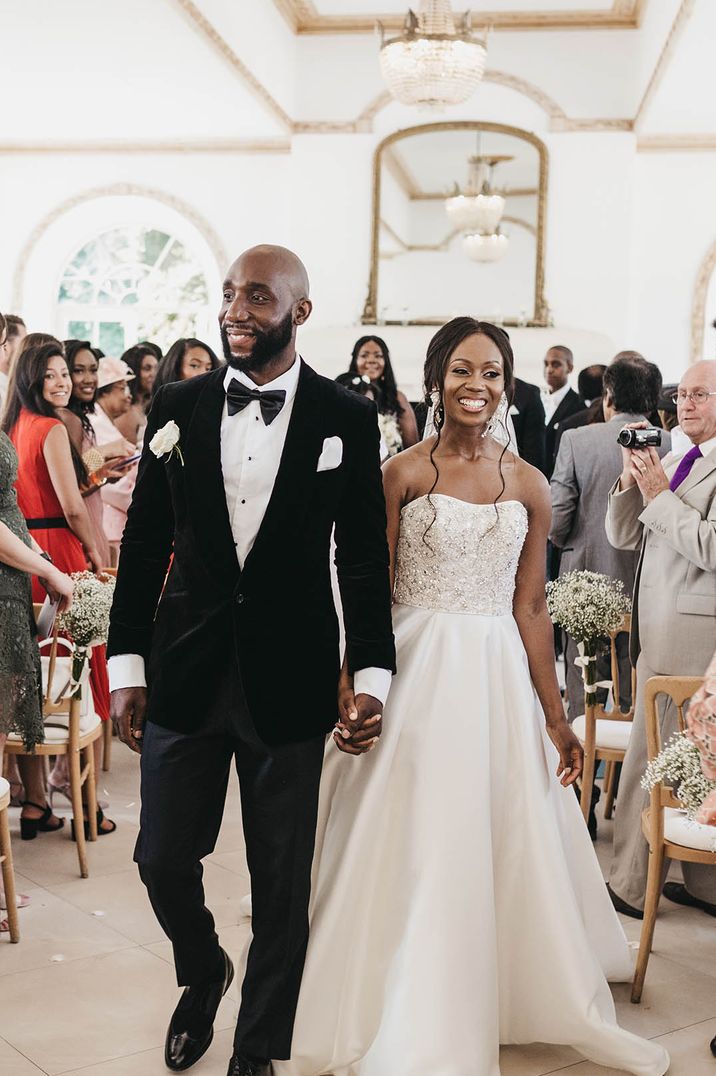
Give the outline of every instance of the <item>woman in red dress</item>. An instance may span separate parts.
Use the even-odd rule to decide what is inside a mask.
[[[87,472],[79,455],[71,444],[66,428],[55,412],[67,406],[72,389],[72,382],[60,341],[25,346],[19,357],[3,420],[3,428],[15,446],[19,463],[16,487],[18,505],[36,542],[50,555],[55,566],[65,573],[86,570],[99,571],[102,565],[93,530],[80,490],[80,484],[88,482]],[[109,688],[104,647],[94,647],[90,661],[90,682],[95,710],[102,720],[109,719]],[[44,593],[37,580],[33,579],[33,601],[44,600]],[[99,833],[112,832],[115,827],[107,818],[99,827]]]

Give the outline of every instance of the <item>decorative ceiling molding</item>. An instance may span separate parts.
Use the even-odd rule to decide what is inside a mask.
[[[630,132],[634,130],[634,120],[627,118],[571,118],[567,117],[563,120],[561,119],[553,120],[550,126],[550,130],[556,132],[578,132],[583,131],[592,132],[607,131],[605,132],[624,131]]]
[[[242,139],[234,140],[214,139],[184,140],[155,142],[156,141],[90,140],[49,143],[0,142],[0,154],[125,154],[129,153],[158,154],[212,153],[261,154],[289,154],[291,150],[290,139]]]
[[[282,125],[290,131],[293,127],[293,121],[289,115],[242,61],[226,40],[201,12],[192,0],[174,0],[197,30],[228,63],[239,76],[243,82],[266,107]]]
[[[29,260],[35,248],[52,224],[66,213],[80,205],[103,197],[120,196],[139,196],[155,200],[177,211],[182,217],[191,222],[203,237],[214,256],[219,274],[223,274],[228,263],[228,256],[221,240],[210,224],[189,203],[160,189],[126,182],[112,184],[92,188],[66,199],[49,212],[35,227],[28,237],[19,256],[13,277],[12,309],[23,309],[25,275]]]
[[[381,252],[379,256],[382,260],[390,259],[399,256],[403,253],[422,252],[443,252],[447,251],[454,238],[461,233],[461,229],[457,228],[449,232],[441,242],[434,244],[411,244],[405,241],[385,219],[381,217],[380,226],[401,249],[393,252]],[[536,238],[537,234],[537,229],[535,225],[519,217],[504,215],[501,222],[510,223],[522,228]]]
[[[637,151],[646,153],[653,152],[659,153],[668,152],[703,152],[716,151],[716,135],[707,133],[701,134],[676,134],[644,135],[637,138]]]
[[[648,0],[613,0],[611,10],[577,10],[528,12],[519,10],[509,11],[495,11],[475,10],[472,15],[474,24],[505,31],[543,30],[626,30],[639,29]],[[365,34],[374,33],[376,22],[380,21],[387,30],[401,30],[404,24],[405,14],[386,14],[379,11],[374,14],[350,15],[320,14],[313,0],[274,0],[275,5],[293,31],[298,34]]]
[[[638,130],[672,60],[678,41],[694,11],[696,0],[682,0],[663,46],[634,118],[634,128]]]

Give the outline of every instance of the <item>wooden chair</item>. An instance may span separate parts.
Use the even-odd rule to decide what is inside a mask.
[[[0,860],[7,913],[10,941],[16,944],[20,939],[16,893],[8,817],[8,811],[11,796],[9,782],[0,776]]]
[[[716,866],[716,828],[689,821],[684,814],[682,806],[671,788],[659,781],[651,791],[650,806],[642,813],[642,829],[649,844],[649,857],[646,896],[638,957],[632,986],[631,1001],[636,1004],[640,1002],[650,953],[652,948],[655,922],[665,874],[665,859]],[[649,762],[657,756],[662,747],[660,722],[656,702],[658,695],[670,696],[677,709],[679,731],[685,728],[684,705],[703,683],[703,678],[690,676],[653,676],[645,684],[645,721]]]
[[[68,754],[72,811],[80,872],[83,878],[88,877],[88,869],[82,798],[82,788],[86,783],[89,841],[97,840],[97,809],[93,744],[102,734],[102,722],[94,712],[87,728],[81,731],[81,703],[79,699],[66,694],[67,684],[64,685],[59,697],[52,698],[56,691],[55,678],[58,645],[69,648],[71,644],[55,633],[50,650],[47,684],[43,699],[43,715],[46,721],[44,742],[35,746],[32,752],[27,752],[20,736],[10,733],[4,746],[7,754],[23,755],[32,754],[46,756]],[[67,721],[67,727],[46,724],[55,716]],[[83,690],[90,692],[88,683]]]
[[[113,731],[113,724],[111,720],[107,720],[103,725],[102,772],[108,772],[110,768],[112,747]],[[102,567],[102,573],[116,578],[117,572],[117,567]]]
[[[629,741],[634,714],[636,691],[636,675],[632,668],[632,705],[628,713],[619,710],[620,676],[616,644],[618,636],[631,631],[631,614],[626,614],[619,626],[610,635],[610,653],[612,692],[615,709],[607,712],[601,704],[587,702],[584,715],[577,717],[571,726],[584,747],[584,766],[581,782],[581,803],[584,819],[588,820],[595,774],[599,760],[606,763],[605,783],[605,817],[610,818],[612,813],[617,764],[623,761]]]

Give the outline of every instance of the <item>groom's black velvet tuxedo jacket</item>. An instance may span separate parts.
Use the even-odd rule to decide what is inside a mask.
[[[395,670],[395,655],[391,621],[386,517],[379,462],[379,434],[373,405],[302,365],[281,462],[265,517],[242,571],[238,564],[226,502],[220,456],[220,429],[224,399],[225,367],[188,381],[168,385],[159,391],[150,414],[136,486],[123,537],[107,654],[136,653],[146,658],[149,699],[148,720],[183,733],[195,730],[226,701],[226,680],[240,677],[249,714],[260,737],[267,743],[297,742],[329,730],[336,720],[339,637],[329,572],[330,538],[335,522],[336,554],[350,671],[373,666]],[[183,465],[177,453],[157,458],[148,448],[154,433],[172,419],[179,426]],[[344,457],[338,468],[316,472],[325,438],[341,437]]]

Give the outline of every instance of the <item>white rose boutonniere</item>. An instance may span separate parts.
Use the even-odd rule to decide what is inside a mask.
[[[176,452],[183,467],[184,465],[184,460],[179,442],[180,436],[180,430],[175,421],[171,420],[158,430],[150,442],[149,447],[152,452],[159,458],[164,455],[168,454],[170,458]]]

